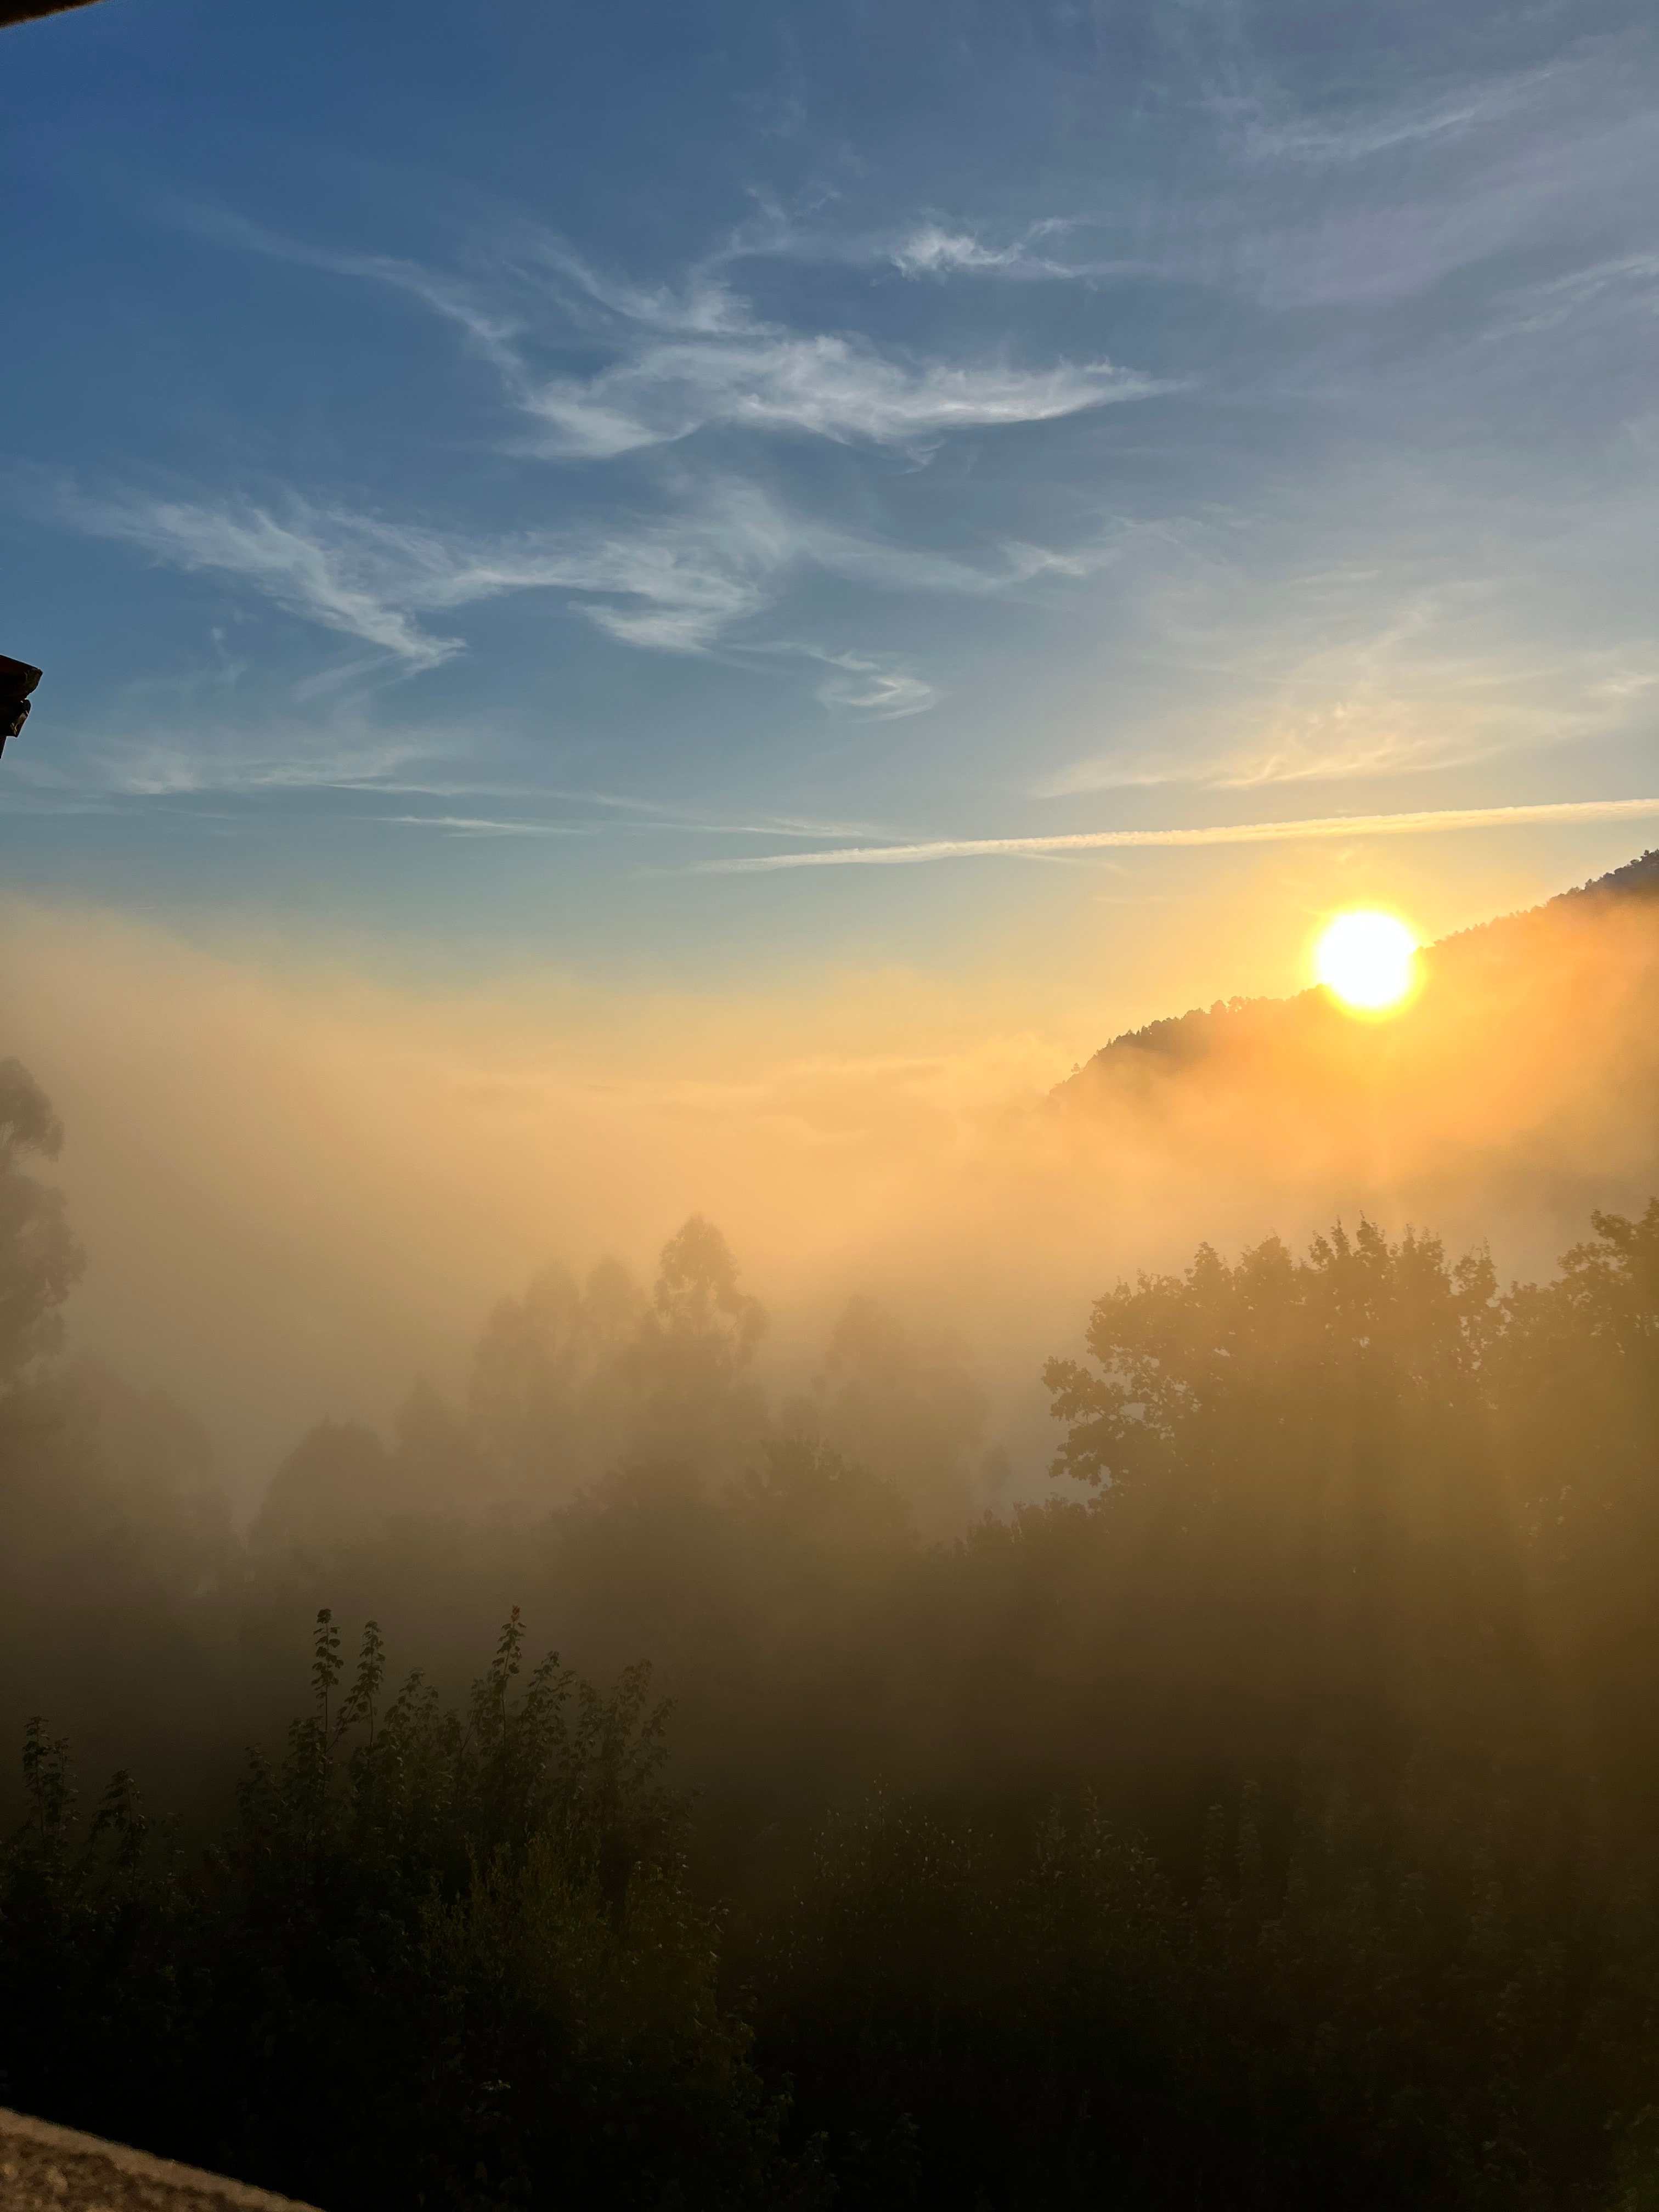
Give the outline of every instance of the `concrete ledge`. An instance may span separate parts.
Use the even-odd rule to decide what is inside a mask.
[[[7,2212],[314,2212],[284,2197],[0,2108],[0,2205]]]

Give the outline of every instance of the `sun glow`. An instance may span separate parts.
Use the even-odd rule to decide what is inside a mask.
[[[1363,1013],[1382,1013],[1399,1006],[1411,993],[1417,978],[1417,942],[1408,927],[1396,917],[1382,912],[1360,910],[1341,915],[1330,923],[1318,940],[1314,962],[1316,978],[1348,1009]]]

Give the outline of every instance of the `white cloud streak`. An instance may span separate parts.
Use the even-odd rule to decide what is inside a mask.
[[[219,215],[191,215],[193,227],[220,241],[398,290],[465,331],[472,350],[495,368],[511,404],[533,423],[532,449],[545,458],[599,460],[679,442],[705,429],[734,429],[901,447],[923,447],[955,430],[1027,425],[1166,391],[1165,382],[1103,360],[1028,369],[999,358],[946,363],[881,349],[856,333],[804,333],[759,319],[712,263],[692,267],[680,284],[638,285],[595,268],[556,235],[538,231],[495,246],[489,277],[471,282],[401,258],[318,249]],[[1013,268],[1024,246],[1001,256],[967,238],[924,231],[886,258],[914,272],[950,265]],[[614,356],[590,374],[550,374],[537,362],[550,309],[563,325]]]
[[[1541,332],[1566,325],[1580,325],[1599,315],[1635,313],[1650,322],[1659,315],[1659,253],[1642,252],[1601,262],[1564,277],[1528,287],[1516,295],[1516,310],[1511,318],[1496,322],[1488,335],[1501,341]]]
[[[1029,248],[1024,241],[1004,248],[989,247],[969,229],[949,229],[938,222],[924,223],[899,239],[888,251],[892,264],[908,276],[955,273],[1005,273],[1030,265]]]
[[[994,361],[966,366],[907,362],[884,356],[860,340],[828,335],[799,337],[763,329],[716,342],[650,343],[589,379],[523,380],[520,404],[544,428],[542,449],[553,455],[599,459],[676,441],[711,426],[816,436],[836,442],[903,446],[926,443],[954,430],[1032,423],[1150,395],[1166,388],[1158,380],[1100,361],[1031,371]]]
[[[813,651],[811,657],[825,661],[833,672],[817,686],[817,697],[826,707],[869,720],[897,720],[933,709],[940,696],[934,686],[911,672],[885,659],[855,653]]]
[[[364,642],[411,672],[434,667],[463,649],[461,640],[422,627],[423,619],[522,590],[563,591],[586,617],[620,641],[659,650],[696,652],[769,602],[768,581],[799,552],[787,526],[764,497],[729,488],[692,512],[629,529],[561,536],[536,532],[489,542],[448,536],[286,494],[272,505],[144,497],[94,499],[64,491],[53,503],[59,517],[89,533],[126,543],[184,571],[220,573],[252,586],[286,611]]]
[[[1522,71],[1462,86],[1452,92],[1329,123],[1300,119],[1273,121],[1259,110],[1249,118],[1244,133],[1245,149],[1255,160],[1311,167],[1348,166],[1518,120],[1553,100],[1566,86],[1580,82],[1595,64],[1581,60],[1563,60],[1541,69]]]
[[[809,566],[874,588],[982,598],[1051,573],[1085,577],[1112,555],[1088,548],[1066,555],[1016,543],[994,549],[981,564],[910,550],[798,517],[753,487],[726,482],[677,513],[622,526],[486,539],[441,533],[285,491],[266,502],[131,495],[97,498],[61,489],[48,503],[56,518],[90,534],[131,544],[155,560],[190,573],[216,573],[252,587],[286,611],[356,640],[409,674],[435,667],[465,649],[462,640],[429,627],[430,618],[529,590],[563,593],[571,609],[619,642],[655,651],[699,653],[771,605],[790,571]],[[933,687],[882,655],[789,645],[836,671],[819,689],[823,703],[888,719],[922,711],[937,697]]]
[[[1578,256],[1586,240],[1630,238],[1632,213],[1650,204],[1659,160],[1659,114],[1616,52],[1607,49],[1523,79],[1497,82],[1437,106],[1340,125],[1255,134],[1254,149],[1272,157],[1253,165],[1262,195],[1243,190],[1240,201],[1255,220],[1224,244],[1225,221],[1218,220],[1216,276],[1253,289],[1272,307],[1380,303],[1422,294],[1483,263],[1503,271],[1506,256]],[[1304,171],[1312,163],[1323,168],[1319,193],[1310,195]]]
[[[1076,281],[1111,276],[1157,273],[1157,264],[1141,257],[1081,258],[1058,251],[1060,243],[1074,233],[1098,228],[1097,219],[1084,214],[1044,217],[996,240],[988,229],[965,219],[929,216],[893,227],[848,233],[794,220],[774,208],[757,222],[740,227],[708,265],[724,267],[756,260],[896,271],[913,279],[975,276],[1024,281]]]
[[[701,864],[697,872],[758,873],[805,867],[860,865],[911,865],[949,860],[1001,857],[1033,858],[1103,849],[1201,847],[1311,841],[1380,835],[1419,835],[1470,830],[1565,824],[1639,818],[1659,815],[1659,797],[1346,816],[1182,829],[1125,830],[972,840],[939,840],[897,845],[848,847],[815,853],[793,853],[728,859]]]
[[[594,834],[593,826],[475,817],[407,814],[386,815],[377,818],[388,824],[473,837],[579,838]]]
[[[894,238],[861,249],[858,259],[886,263],[909,277],[967,276],[1028,281],[1074,282],[1111,276],[1148,273],[1153,264],[1136,258],[1080,258],[1062,257],[1048,249],[1048,241],[1080,227],[1075,218],[1054,217],[1036,223],[1008,244],[991,245],[971,227],[933,222],[921,223]]]
[[[264,732],[240,742],[222,737],[206,745],[189,745],[174,734],[118,741],[105,751],[98,769],[109,790],[125,798],[171,799],[211,794],[259,795],[314,790],[369,790],[398,787],[410,765],[430,756],[434,740],[428,732],[416,741],[367,736],[357,742],[319,743],[315,732],[304,727],[276,735]]]
[[[1274,307],[1384,302],[1430,290],[1452,275],[1511,253],[1577,253],[1587,239],[1628,237],[1632,213],[1651,204],[1659,151],[1658,122],[1628,41],[1591,40],[1546,67],[1471,81],[1399,104],[1297,113],[1273,81],[1208,102],[1219,121],[1224,184],[1193,184],[1183,198],[1144,204],[1131,221],[1110,207],[1048,217],[1013,234],[962,216],[935,216],[890,234],[841,241],[797,236],[783,227],[753,251],[892,267],[912,279],[977,278],[1083,282],[1136,275],[1248,294]],[[1641,252],[1607,263],[1613,281],[1628,289],[1644,278]],[[1573,309],[1571,279],[1539,312],[1562,319]],[[1075,249],[1090,233],[1109,245],[1100,256]]]
[[[166,498],[90,499],[64,491],[54,503],[60,516],[89,534],[131,544],[166,564],[188,571],[227,573],[248,581],[276,604],[340,633],[356,637],[412,667],[434,666],[461,649],[459,640],[423,633],[411,617],[415,609],[458,605],[484,592],[453,593],[467,571],[429,535],[289,499],[283,517],[251,501],[234,507]]]

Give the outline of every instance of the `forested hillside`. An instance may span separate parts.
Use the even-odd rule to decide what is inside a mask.
[[[1363,1049],[1363,1042],[1321,989],[1311,988],[1290,1000],[1236,998],[1160,1019],[1114,1038],[1055,1091],[1056,1102],[1073,1109],[1085,1109],[1104,1083],[1134,1067],[1139,1055],[1176,1068],[1267,1043],[1340,1039]],[[1430,979],[1453,983],[1495,963],[1542,963],[1544,981],[1550,973],[1550,952],[1570,943],[1576,925],[1626,907],[1644,924],[1659,912],[1659,849],[1533,909],[1483,924],[1425,948],[1420,958]]]

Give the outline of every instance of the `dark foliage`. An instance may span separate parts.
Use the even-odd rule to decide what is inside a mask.
[[[1552,1283],[1502,1289],[1487,1259],[1362,1224],[1296,1255],[1276,1242],[1112,1290],[1092,1310],[1082,1357],[1049,1365],[1066,1493],[924,1544],[912,1505],[958,1495],[981,1433],[975,1386],[956,1354],[856,1303],[800,1401],[769,1408],[750,1365],[763,1321],[716,1231],[689,1224],[647,1298],[616,1272],[544,1279],[491,1316],[465,1406],[417,1393],[391,1437],[326,1425],[281,1470],[251,1545],[231,1540],[189,1421],[108,1376],[40,1364],[76,1255],[51,1197],[15,1189],[0,1237],[13,1364],[0,1403],[3,1680],[116,1739],[187,1804],[184,1826],[150,1821],[126,1772],[80,1818],[63,1742],[36,1720],[26,1734],[21,1818],[0,1860],[0,2099],[272,2185],[331,2207],[793,2207],[799,2212],[1115,2206],[1183,2212],[1652,2212],[1659,2196],[1659,1199],[1634,1218],[1599,1212]],[[555,1620],[581,1668],[525,1665],[516,1611],[469,1700],[453,1709],[417,1676],[388,1697],[378,1627],[347,1668],[331,1611],[316,1615],[310,1712],[232,1789],[222,1756],[232,1728],[267,1735],[297,1620],[348,1601],[447,1670],[504,1592]],[[56,1141],[49,1107],[15,1070],[8,1154]],[[676,1698],[673,1786],[644,1662]]]
[[[370,1623],[348,1686],[336,1627],[325,1611],[316,1625],[311,1714],[293,1724],[279,1764],[252,1755],[231,1829],[205,1856],[149,1840],[129,1778],[118,1776],[77,1849],[64,1748],[32,1723],[24,1751],[29,1814],[5,1858],[0,1967],[6,2099],[333,2205],[495,2207],[544,2200],[617,2206],[750,2203],[768,2162],[773,2115],[746,2056],[747,2032],[720,2007],[715,1986],[718,1922],[689,1894],[678,1845],[683,1810],[659,1783],[663,1717],[635,1669],[606,1698],[548,1656],[520,1681],[523,1626],[515,1612],[465,1711],[446,1710],[417,1674],[383,1703],[383,1642]]]

